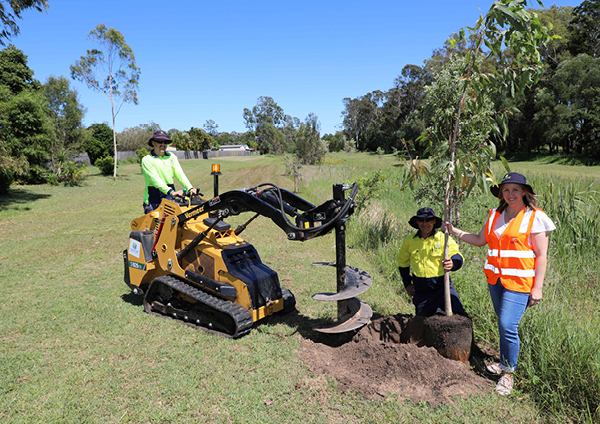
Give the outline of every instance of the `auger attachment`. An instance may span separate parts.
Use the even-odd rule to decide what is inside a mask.
[[[323,265],[336,267],[337,280],[337,293],[319,293],[312,296],[313,299],[323,301],[337,301],[338,324],[330,327],[320,326],[312,327],[316,331],[333,334],[348,332],[362,327],[370,321],[373,313],[370,306],[355,297],[367,291],[372,286],[372,277],[364,271],[346,264],[346,252],[345,227],[348,215],[336,222],[335,232],[336,244],[336,263],[320,262],[311,264],[317,266]],[[342,185],[333,185],[333,200],[344,201],[344,191],[350,188]]]

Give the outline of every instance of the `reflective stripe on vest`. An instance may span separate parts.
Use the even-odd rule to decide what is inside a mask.
[[[500,215],[497,211],[492,210],[486,224],[486,240],[489,246],[487,259],[484,265],[484,271],[490,284],[494,285],[499,278],[505,288],[519,292],[530,292],[534,282],[535,272],[535,253],[529,244],[529,238],[535,215],[534,209],[530,216],[526,233],[520,233],[519,230],[525,214],[525,207],[524,207],[508,225],[499,239],[495,232],[496,222]]]

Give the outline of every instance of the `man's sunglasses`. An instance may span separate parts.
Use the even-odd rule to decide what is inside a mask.
[[[155,142],[159,144],[170,144],[170,143],[164,140],[155,140],[157,139],[153,140]]]
[[[421,223],[434,221],[434,218],[417,218],[417,222],[421,222]]]

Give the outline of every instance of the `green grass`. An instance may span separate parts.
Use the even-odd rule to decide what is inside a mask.
[[[313,261],[334,261],[334,235],[299,243],[288,241],[281,230],[265,218],[256,219],[242,235],[256,247],[263,261],[279,273],[280,281],[296,295],[298,314],[265,319],[241,340],[228,340],[145,314],[140,303],[123,282],[122,250],[126,248],[130,220],[142,214],[143,179],[138,164],[121,164],[118,179],[102,175],[92,166],[80,187],[42,186],[15,186],[0,201],[0,371],[0,421],[8,423],[402,423],[552,423],[598,421],[598,355],[599,295],[596,250],[583,248],[592,235],[583,232],[598,213],[593,201],[600,177],[600,169],[524,163],[513,166],[524,171],[548,203],[543,207],[554,219],[581,221],[553,236],[544,304],[527,314],[523,326],[523,353],[516,394],[506,399],[489,393],[437,407],[409,402],[394,396],[371,402],[354,393],[342,394],[334,380],[308,371],[299,356],[303,336],[313,325],[335,317],[335,307],[310,299],[313,293],[335,290],[335,271],[330,267],[311,267]],[[374,286],[361,297],[380,315],[414,312],[395,272],[398,243],[411,229],[406,223],[417,207],[411,193],[398,190],[399,167],[392,156],[358,154],[347,157],[335,154],[328,164],[302,168],[301,196],[316,204],[332,197],[331,183],[351,182],[380,168],[386,176],[380,197],[372,201],[367,213],[354,216],[348,227],[347,262],[372,274]],[[482,250],[463,246],[466,264],[452,279],[474,319],[476,338],[493,344],[497,341],[495,323],[481,267]],[[221,158],[220,192],[270,182],[292,191],[293,181],[280,158],[266,157]],[[209,160],[181,161],[188,177],[209,197],[214,193]],[[464,212],[465,229],[475,230],[482,225],[490,198],[470,198]],[[548,180],[554,181],[553,192],[548,190]],[[576,177],[582,168],[587,178]],[[250,216],[237,217],[240,223]]]

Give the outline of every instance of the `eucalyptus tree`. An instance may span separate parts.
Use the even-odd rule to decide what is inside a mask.
[[[451,222],[451,212],[461,199],[451,193],[464,192],[466,197],[476,185],[486,190],[486,177],[494,178],[490,168],[491,159],[495,157],[495,144],[487,137],[490,131],[500,138],[506,137],[508,129],[508,110],[495,110],[486,112],[486,103],[492,93],[503,92],[511,96],[536,82],[543,69],[539,48],[551,40],[547,27],[543,26],[534,10],[527,10],[528,0],[500,0],[493,3],[486,15],[480,17],[474,27],[460,30],[449,42],[451,49],[459,43],[469,42],[469,47],[462,63],[450,61],[450,66],[459,66],[459,70],[455,75],[456,86],[450,85],[453,102],[452,107],[443,109],[423,136],[430,144],[429,150],[435,162],[445,175],[442,201],[444,205],[444,219]],[[429,170],[422,162],[410,160],[407,164],[408,176],[406,183],[427,188],[428,184],[435,184],[437,175],[428,180]],[[449,290],[449,274],[445,271],[446,311],[452,315]],[[446,231],[445,257],[448,258],[448,235]],[[490,69],[487,65],[489,59],[494,59],[496,66]],[[429,191],[434,195],[439,195],[433,190]]]
[[[115,125],[116,118],[123,104],[128,103],[138,104],[137,92],[141,70],[136,65],[134,52],[126,42],[124,36],[118,31],[113,28],[107,28],[104,24],[100,24],[88,34],[88,38],[97,46],[90,50],[70,67],[71,71],[71,77],[84,83],[90,88],[107,96],[110,100],[111,106],[114,152],[114,161],[113,178],[117,177],[117,141]]]
[[[243,116],[246,127],[251,131],[255,131],[261,126],[263,122],[270,122],[273,126],[278,127],[284,122],[285,115],[283,110],[274,100],[274,99],[268,96],[262,96],[257,99],[257,103],[252,109],[244,108]]]
[[[218,136],[219,132],[219,127],[214,120],[210,119],[208,120],[207,120],[203,127],[204,131],[210,135],[214,137]]]

